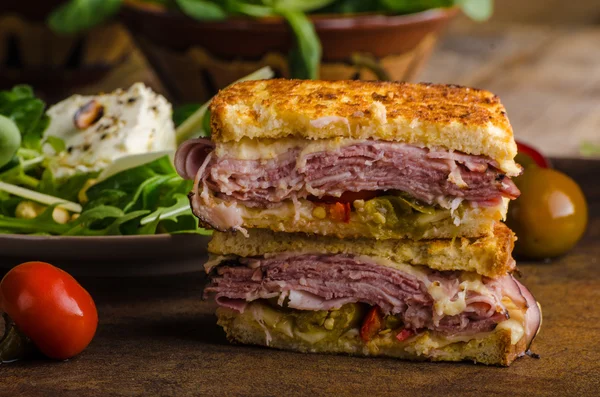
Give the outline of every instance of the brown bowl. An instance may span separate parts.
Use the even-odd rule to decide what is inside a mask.
[[[211,97],[217,90],[263,66],[270,65],[278,76],[290,77],[287,55],[295,41],[289,26],[279,17],[256,19],[237,17],[215,22],[199,22],[179,13],[128,0],[122,11],[122,19],[175,101],[203,101]],[[320,73],[322,79],[367,79],[382,78],[408,81],[413,80],[431,52],[441,31],[458,12],[456,8],[431,10],[408,15],[393,16],[368,14],[348,16],[334,15],[320,15],[311,17],[323,48],[323,58]]]
[[[51,102],[73,93],[78,87],[99,81],[114,67],[122,63],[134,47],[126,31],[122,26],[115,23],[106,24],[79,35],[59,35],[52,32],[45,24],[45,20],[50,11],[65,0],[1,0],[0,5],[0,89],[7,89],[14,85],[23,83],[32,85],[38,94]]]

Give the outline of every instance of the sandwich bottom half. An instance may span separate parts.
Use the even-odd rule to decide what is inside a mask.
[[[493,331],[460,338],[444,338],[426,331],[403,341],[398,340],[397,333],[392,330],[380,332],[367,342],[363,341],[360,335],[360,320],[347,323],[342,332],[326,329],[324,323],[330,319],[335,323],[348,321],[347,313],[355,309],[343,306],[340,310],[314,314],[316,321],[307,326],[298,326],[298,319],[307,314],[300,311],[283,311],[275,309],[266,302],[255,301],[243,313],[223,307],[217,309],[218,324],[223,328],[229,341],[233,343],[256,345],[278,349],[309,353],[345,354],[360,356],[374,356],[389,357],[414,361],[468,361],[489,365],[508,366],[517,358],[523,355],[527,347],[527,341],[524,337],[513,343],[513,331],[509,328],[501,328]],[[323,316],[323,325],[317,318]],[[302,328],[307,328],[303,333]]]
[[[251,230],[248,239],[235,233],[216,233],[209,247],[212,256],[205,266],[210,279],[203,296],[216,300],[218,322],[231,342],[313,353],[341,353],[364,356],[385,356],[411,360],[450,361],[472,361],[477,363],[508,366],[528,349],[541,325],[541,310],[532,293],[509,273],[515,268],[511,255],[490,255],[514,239],[511,233],[500,230],[492,237],[434,241],[397,241],[370,249],[364,239],[361,245],[352,240],[316,239],[299,234],[290,236]],[[461,261],[456,271],[451,264],[454,259]]]

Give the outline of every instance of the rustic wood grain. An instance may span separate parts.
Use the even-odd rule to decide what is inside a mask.
[[[542,330],[532,349],[542,358],[523,357],[508,368],[485,367],[470,364],[414,363],[385,359],[300,354],[253,347],[228,345],[212,314],[214,305],[200,302],[202,275],[196,274],[155,278],[117,279],[82,279],[96,300],[101,318],[96,339],[82,355],[67,362],[53,362],[41,359],[0,366],[0,395],[21,396],[100,396],[163,395],[184,396],[207,395],[259,395],[263,396],[338,395],[528,395],[593,396],[600,390],[600,244],[600,162],[577,160],[554,160],[554,164],[576,178],[584,189],[590,206],[590,222],[584,240],[568,255],[547,263],[519,262],[524,282],[542,304],[544,315]]]

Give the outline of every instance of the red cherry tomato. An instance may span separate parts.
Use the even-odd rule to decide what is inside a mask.
[[[360,330],[360,336],[362,340],[366,343],[370,341],[383,327],[383,316],[379,307],[375,306],[370,309],[367,315]]]
[[[526,168],[533,163],[539,167],[544,168],[552,168],[550,161],[534,148],[522,142],[517,141],[518,154],[515,160],[525,168]]]
[[[51,358],[64,360],[72,357],[83,351],[91,341],[96,331],[98,320],[97,312],[94,302],[89,294],[70,274],[45,262],[26,262],[10,270],[0,282],[0,309],[7,313],[21,331],[28,336],[42,353]]]

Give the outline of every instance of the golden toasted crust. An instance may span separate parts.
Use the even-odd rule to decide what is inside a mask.
[[[323,81],[275,79],[237,83],[221,91],[213,100],[211,106],[212,139],[217,142],[239,141],[243,137],[254,139],[296,137],[311,139],[322,139],[340,137],[397,141],[429,147],[440,147],[477,155],[486,155],[496,160],[507,170],[514,166],[513,160],[517,151],[512,129],[503,106],[498,97],[487,91],[453,85],[419,84],[365,81]]]
[[[340,239],[332,237],[314,237],[299,233],[290,234],[273,232],[268,230],[250,229],[248,238],[238,232],[227,233],[215,232],[207,248],[212,255],[234,255],[244,257],[252,257],[285,252],[331,254],[349,254],[375,256],[399,263],[406,263],[412,265],[424,265],[436,270],[453,270],[472,271],[488,277],[499,277],[514,270],[515,263],[511,255],[515,238],[514,233],[503,224],[497,223],[493,235],[477,238],[466,238],[427,240],[416,241],[407,239],[400,240]]]
[[[526,348],[525,337],[521,338],[515,345],[511,344],[511,329],[498,329],[490,333],[465,342],[455,342],[444,346],[436,347],[434,338],[427,332],[405,343],[395,343],[391,334],[376,337],[366,345],[358,335],[358,330],[352,335],[337,339],[333,339],[315,346],[304,339],[277,332],[270,332],[267,337],[265,326],[258,323],[248,309],[242,314],[222,307],[217,309],[218,324],[224,329],[230,342],[266,346],[278,349],[291,350],[306,353],[338,353],[362,356],[383,356],[415,361],[470,361],[490,365],[508,366],[518,357],[523,354]]]

